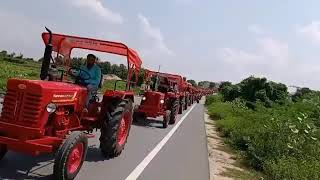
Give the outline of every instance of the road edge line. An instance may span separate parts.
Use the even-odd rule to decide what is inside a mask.
[[[169,132],[156,146],[139,164],[127,177],[125,180],[135,180],[140,176],[143,171],[148,165],[152,160],[164,146],[167,142],[172,136],[182,123],[189,114],[193,109],[196,105],[195,103],[190,109],[180,120]]]

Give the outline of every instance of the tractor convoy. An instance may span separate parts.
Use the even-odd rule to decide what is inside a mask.
[[[213,93],[211,90],[195,87],[186,81],[186,78],[179,75],[147,70],[145,77],[145,88],[140,105],[133,106],[135,94],[132,90],[137,84],[142,62],[137,52],[122,43],[52,33],[48,28],[46,32],[41,35],[45,46],[44,57],[42,62],[40,80],[9,79],[7,83],[7,89],[0,118],[0,160],[4,157],[8,150],[29,154],[35,156],[45,153],[55,153],[53,172],[55,179],[64,180],[74,179],[80,170],[85,159],[88,147],[88,138],[94,137],[93,131],[99,129],[101,133],[99,138],[101,154],[106,157],[115,157],[120,155],[127,141],[132,122],[149,118],[163,117],[163,128],[175,123],[178,114],[180,114],[195,102],[199,103],[201,97]],[[117,90],[115,85],[115,90],[106,90],[101,98],[94,92],[87,107],[88,90],[82,83],[91,78],[89,73],[80,68],[71,67],[71,54],[73,49],[84,49],[114,54],[126,57],[128,66],[128,74],[126,82],[126,90]],[[65,60],[63,69],[56,69],[53,55],[62,56]]]

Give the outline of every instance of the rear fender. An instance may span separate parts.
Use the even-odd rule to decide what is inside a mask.
[[[132,91],[124,91],[112,90],[108,90],[104,93],[103,100],[104,101],[102,101],[104,105],[109,104],[107,103],[119,101],[123,99],[131,99],[133,103],[134,101],[134,92]]]

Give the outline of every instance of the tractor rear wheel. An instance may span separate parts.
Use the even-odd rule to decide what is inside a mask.
[[[163,128],[167,128],[170,117],[170,110],[166,110],[165,114],[163,118]]]
[[[172,101],[170,115],[170,119],[169,124],[175,124],[177,115],[178,114],[179,106],[179,100],[177,99],[173,99]]]
[[[2,158],[6,155],[7,151],[7,146],[4,144],[0,144],[0,160],[2,160]]]
[[[119,102],[115,103],[108,108],[109,109],[106,113],[104,118],[104,122],[101,129],[101,135],[99,139],[100,141],[100,147],[102,154],[106,157],[116,157],[120,155],[127,141],[132,122],[132,102],[129,98],[125,100],[120,100]]]
[[[86,135],[83,133],[78,131],[76,132],[72,132],[65,142],[61,145],[56,154],[54,164],[54,173],[55,179],[62,180],[70,180],[74,179],[80,170],[85,159],[87,151],[88,144],[88,140]]]

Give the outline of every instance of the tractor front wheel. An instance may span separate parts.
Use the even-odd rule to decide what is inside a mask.
[[[126,144],[130,129],[132,122],[132,102],[129,98],[125,100],[122,100],[113,107],[109,107],[104,118],[104,123],[101,129],[100,143],[100,147],[102,154],[106,157],[115,157],[119,156],[124,148],[125,144]]]
[[[2,160],[2,158],[6,155],[7,151],[7,146],[4,144],[0,144],[0,160]]]
[[[170,117],[170,110],[166,110],[165,114],[163,118],[163,128],[167,128]]]
[[[70,180],[74,179],[80,170],[85,159],[87,151],[88,144],[88,140],[86,135],[84,133],[80,132],[76,131],[78,132],[72,132],[71,134],[67,139],[60,147],[57,152],[56,155],[54,163],[54,173],[55,179],[62,180]]]
[[[173,101],[171,105],[170,119],[169,124],[175,124],[177,115],[179,110],[179,100],[177,99],[173,99]]]

